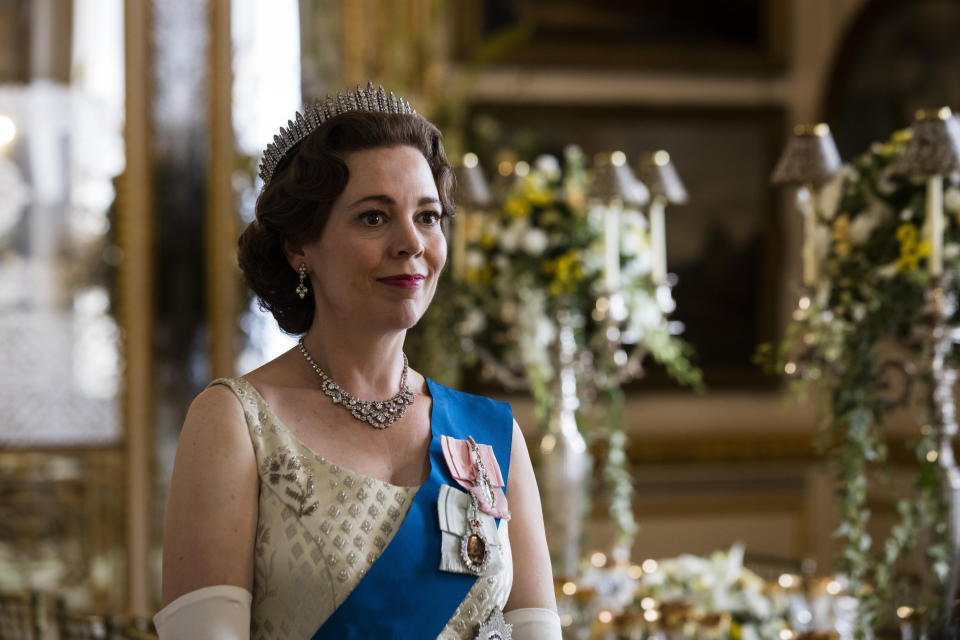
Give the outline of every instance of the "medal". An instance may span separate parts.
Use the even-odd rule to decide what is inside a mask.
[[[468,531],[461,536],[460,550],[461,558],[466,568],[478,575],[482,574],[486,568],[489,560],[490,554],[489,542],[482,533],[482,525],[479,519],[479,510],[476,497],[471,493],[471,504],[467,511],[467,517]]]

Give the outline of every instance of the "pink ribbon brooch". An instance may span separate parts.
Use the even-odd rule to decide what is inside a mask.
[[[457,439],[441,434],[441,445],[448,468],[454,479],[475,498],[481,511],[494,517],[509,520],[510,514],[504,490],[504,482],[493,449],[490,445],[476,443],[472,436],[465,440]]]

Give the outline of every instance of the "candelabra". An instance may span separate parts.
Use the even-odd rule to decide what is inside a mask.
[[[582,522],[592,461],[577,419],[582,400],[595,398],[599,388],[616,388],[643,374],[643,362],[648,353],[644,340],[630,333],[629,285],[620,250],[626,241],[638,240],[632,244],[652,258],[652,281],[659,300],[670,300],[666,269],[664,206],[669,202],[684,202],[687,196],[665,152],[643,155],[640,161],[651,177],[651,190],[633,174],[622,151],[596,155],[579,206],[602,211],[602,256],[597,256],[603,271],[580,309],[572,296],[546,312],[552,335],[544,355],[552,375],[548,381],[540,380],[541,393],[546,393],[547,417],[538,452],[538,480],[543,500],[548,540],[554,559],[554,572],[562,576],[576,576],[581,554]],[[467,272],[468,227],[482,223],[481,214],[493,204],[475,156],[468,154],[457,171],[459,190],[458,199],[468,213],[454,222],[452,249],[453,276],[463,281]],[[477,356],[486,372],[510,390],[529,389],[536,375],[501,358],[494,350],[469,338],[466,348]],[[656,217],[649,211],[650,235],[640,229],[629,230],[624,224],[624,216],[639,216],[639,211],[652,197],[657,208]],[[517,312],[513,325],[529,322],[538,311],[528,307]],[[584,323],[592,321],[600,340],[583,339]],[[665,315],[673,306],[663,303],[661,321],[666,332]],[[625,238],[624,233],[637,233],[641,238]],[[512,326],[514,338],[523,330]]]
[[[951,444],[957,430],[954,390],[957,374],[954,347],[960,340],[960,329],[956,322],[956,272],[944,270],[943,176],[960,169],[960,128],[948,108],[919,111],[909,132],[897,135],[906,142],[901,154],[883,175],[885,190],[900,188],[911,194],[916,177],[926,180],[925,214],[921,232],[908,218],[885,229],[896,228],[901,257],[897,263],[870,270],[877,254],[864,253],[859,263],[846,260],[851,250],[847,211],[832,221],[834,242],[831,259],[842,266],[827,274],[821,272],[825,257],[817,253],[817,227],[832,223],[817,212],[818,189],[836,176],[841,163],[827,125],[797,126],[772,175],[773,183],[797,186],[797,203],[804,217],[802,282],[804,291],[798,311],[800,320],[815,312],[834,320],[833,306],[849,311],[849,297],[850,269],[879,274],[877,282],[885,283],[896,274],[916,274],[902,280],[909,288],[927,283],[921,294],[896,303],[916,306],[901,317],[914,318],[906,333],[890,337],[903,343],[908,353],[877,363],[876,385],[884,372],[897,371],[906,379],[905,390],[899,399],[875,405],[880,413],[910,402],[916,380],[911,371],[923,370],[929,383],[923,387],[923,403],[928,409],[930,449],[920,462],[936,463],[941,495],[933,497],[946,513],[948,564],[942,595],[938,594],[937,611],[931,612],[930,621],[941,629],[948,629],[960,578],[960,475]],[[785,367],[787,374],[795,374],[807,363],[818,372],[820,366],[833,367],[836,377],[819,383],[833,386],[833,422],[847,433],[853,433],[853,423],[860,418],[862,425],[880,417],[869,413],[866,403],[859,414],[837,399],[840,386],[853,384],[846,374],[856,354],[832,358],[820,349],[817,336],[806,334],[802,353]],[[852,547],[846,555],[864,559],[853,563],[854,578],[859,581],[871,579],[866,560],[870,545],[866,532],[866,516],[850,506],[866,499],[865,459],[858,462],[858,478],[846,477],[840,493],[849,494],[844,529]],[[887,540],[883,570],[872,577],[881,582],[908,541]],[[864,586],[859,593],[864,610],[863,626],[878,612],[869,610],[878,604],[875,588]],[[874,338],[853,340],[878,351],[878,338],[895,329],[876,329]],[[868,313],[866,306],[850,314],[853,327]],[[921,275],[914,268],[920,257],[926,257],[927,274]],[[849,490],[850,481],[863,485],[863,496]],[[895,153],[895,147],[880,145],[877,154]],[[891,181],[898,176],[908,177],[899,188]],[[937,536],[937,522],[933,522],[932,535]],[[844,341],[831,347],[846,349]],[[908,208],[894,213],[908,216]],[[843,398],[865,397],[847,393]],[[824,335],[845,335],[839,330]],[[862,233],[856,242],[867,242]],[[868,206],[855,198],[850,202]],[[936,519],[937,508],[930,510]]]

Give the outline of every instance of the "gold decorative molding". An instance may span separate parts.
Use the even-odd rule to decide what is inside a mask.
[[[212,378],[233,376],[236,372],[237,317],[239,301],[239,271],[234,257],[238,232],[235,197],[231,179],[234,165],[235,150],[232,117],[232,49],[230,0],[211,0],[209,20],[210,63],[208,77],[210,99],[209,112],[210,132],[209,165],[207,178],[206,275],[207,322],[210,328],[210,364]]]
[[[153,218],[150,115],[152,70],[150,45],[151,39],[152,3],[139,0],[126,0],[124,4],[125,24],[125,140],[126,168],[121,180],[118,197],[118,240],[123,258],[118,275],[119,321],[122,328],[124,361],[123,421],[125,430],[126,528],[127,554],[127,609],[138,614],[151,613],[149,546],[150,537],[153,455],[152,342],[153,304]]]

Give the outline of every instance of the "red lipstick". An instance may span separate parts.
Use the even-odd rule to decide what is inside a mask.
[[[421,287],[424,280],[424,276],[419,274],[398,274],[398,275],[381,278],[378,278],[378,281],[387,285],[405,289],[417,289]]]

